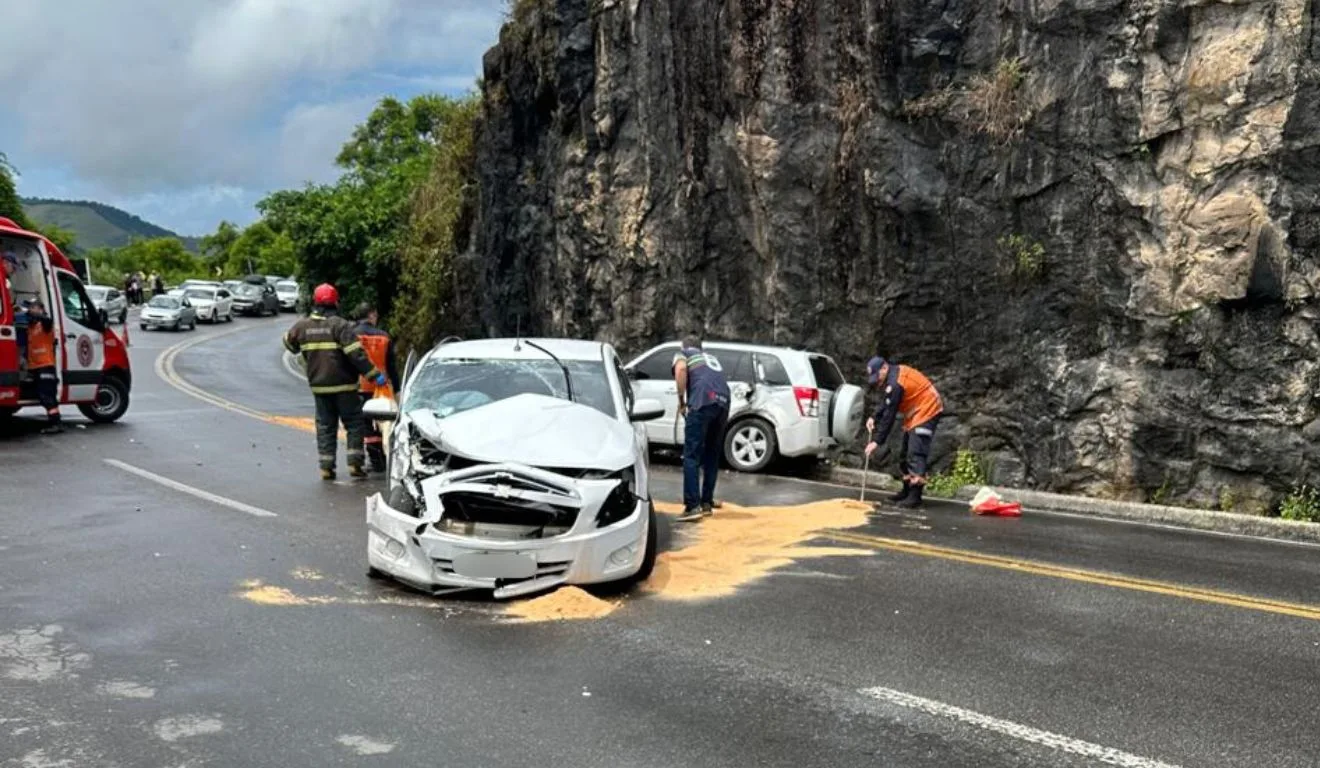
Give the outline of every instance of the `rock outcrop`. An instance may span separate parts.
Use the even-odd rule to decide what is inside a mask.
[[[479,141],[480,206],[475,252],[483,286],[482,319],[490,332],[529,331],[609,339],[628,352],[694,327],[716,337],[814,347],[856,373],[877,342],[933,376],[958,418],[945,440],[995,455],[996,480],[1050,489],[1261,510],[1320,460],[1316,319],[1320,235],[1320,47],[1312,3],[1296,0],[1245,2],[1070,0],[920,2],[916,0],[520,0],[484,66],[485,113]]]

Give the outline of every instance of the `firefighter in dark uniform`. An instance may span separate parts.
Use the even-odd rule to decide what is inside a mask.
[[[678,413],[685,418],[685,439],[683,453],[684,479],[684,511],[677,519],[681,521],[693,521],[712,514],[715,505],[714,492],[731,400],[730,389],[719,361],[702,349],[701,341],[694,336],[685,337],[672,363],[679,397]]]
[[[57,367],[56,342],[53,319],[46,313],[43,303],[34,299],[27,304],[26,357],[28,375],[35,380],[38,399],[48,418],[48,425],[42,430],[42,434],[57,434],[63,432],[59,407],[59,383]]]
[[[309,316],[296,322],[284,336],[284,345],[291,353],[304,355],[308,382],[315,399],[318,455],[323,480],[335,479],[338,427],[341,422],[347,434],[346,460],[351,478],[360,479],[368,476],[364,468],[364,421],[359,393],[359,376],[367,376],[383,386],[387,378],[369,360],[350,321],[338,315],[338,293],[332,285],[322,284],[313,291],[313,310]]]
[[[364,303],[359,306],[356,314],[358,324],[355,330],[363,349],[377,371],[384,371],[388,381],[388,388],[377,384],[376,378],[366,376],[360,377],[359,388],[360,398],[364,404],[379,393],[393,398],[399,390],[399,378],[396,370],[394,342],[391,336],[378,326],[379,318],[377,310],[370,304]],[[387,466],[382,434],[373,420],[364,419],[364,446],[373,471],[383,472]]]
[[[904,432],[900,455],[900,467],[903,482],[902,489],[889,499],[901,507],[914,508],[921,506],[935,430],[944,409],[942,398],[929,379],[918,370],[877,356],[869,361],[867,367],[868,383],[880,389],[881,403],[866,425],[872,436],[865,450],[868,457],[885,443],[898,415],[902,414]]]

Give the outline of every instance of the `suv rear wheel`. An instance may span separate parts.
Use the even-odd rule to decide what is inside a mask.
[[[773,427],[761,418],[748,418],[735,423],[726,431],[724,451],[727,462],[733,469],[744,472],[760,472],[767,468],[777,455],[777,438]]]

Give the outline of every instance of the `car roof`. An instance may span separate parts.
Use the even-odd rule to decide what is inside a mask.
[[[604,359],[605,342],[549,338],[527,338],[519,340],[511,338],[476,340],[451,342],[436,347],[432,352],[434,356],[445,358],[520,359],[547,359],[545,353],[525,343],[531,342],[544,348],[562,360],[583,361],[600,361]]]
[[[797,348],[767,344],[760,344],[712,339],[703,339],[703,346],[714,346],[739,351],[752,351],[801,354],[821,355],[826,356],[822,353]],[[675,340],[657,346],[678,346],[680,342]]]

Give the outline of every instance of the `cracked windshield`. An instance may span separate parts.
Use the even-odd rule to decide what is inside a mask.
[[[0,768],[148,768],[381,766],[823,768],[1320,768],[1320,172],[1316,8],[1300,1],[1115,3],[820,0],[0,0],[0,124]]]

